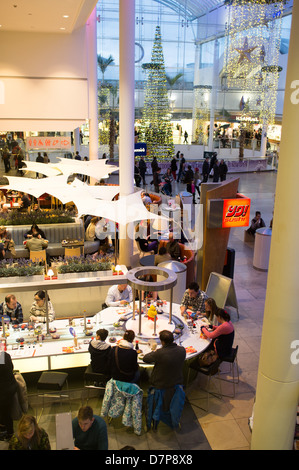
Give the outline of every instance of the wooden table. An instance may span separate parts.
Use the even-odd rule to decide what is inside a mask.
[[[67,248],[71,248],[82,247],[82,254],[84,254],[84,239],[65,239],[67,240],[62,240],[62,247]]]

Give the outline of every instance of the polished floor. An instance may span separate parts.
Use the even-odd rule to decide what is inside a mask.
[[[182,418],[180,431],[173,431],[161,422],[156,432],[146,432],[145,426],[141,436],[135,435],[133,431],[122,426],[120,418],[108,425],[109,450],[117,450],[128,444],[139,450],[246,450],[250,449],[251,433],[247,422],[252,413],[255,395],[263,319],[263,315],[267,281],[267,273],[253,269],[253,244],[243,242],[244,228],[231,230],[229,246],[235,249],[235,260],[234,283],[237,295],[240,319],[238,319],[235,310],[231,309],[235,330],[235,345],[239,345],[238,360],[240,379],[234,398],[225,397],[221,399],[211,396],[209,411],[205,411],[207,404],[206,394],[201,389],[205,384],[206,377],[197,377],[186,390],[187,399]],[[268,227],[272,216],[276,182],[276,172],[233,174],[227,178],[239,178],[239,191],[251,199],[251,216],[259,209]],[[48,431],[53,449],[56,449],[55,422],[55,413],[60,411],[59,404],[45,409],[39,424]],[[96,397],[88,401],[96,414],[100,414],[101,406],[101,397]],[[72,400],[72,415],[76,416],[76,411],[81,404],[81,396]],[[222,381],[222,392],[229,395],[232,390],[231,384]],[[182,190],[183,186],[175,183],[174,188],[175,192]],[[154,189],[149,184],[148,189]],[[218,385],[215,379],[214,384]]]

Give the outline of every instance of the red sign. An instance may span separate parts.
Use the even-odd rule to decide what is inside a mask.
[[[58,136],[59,137],[30,137],[26,139],[26,146],[28,150],[31,149],[38,149],[43,150],[52,149],[70,149],[71,147],[71,142],[70,138],[61,136],[62,137]]]
[[[223,202],[223,211],[222,228],[227,228],[249,226],[250,208],[250,199],[240,195],[240,197],[233,199],[225,199]]]

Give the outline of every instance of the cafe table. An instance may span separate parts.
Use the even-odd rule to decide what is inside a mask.
[[[175,342],[186,348],[186,360],[193,358],[202,352],[208,347],[210,340],[201,337],[200,326],[208,323],[204,317],[195,321],[181,317],[179,304],[173,304],[172,320],[169,324],[169,303],[161,301],[162,305],[153,304],[157,309],[156,332],[154,328],[154,322],[147,317],[148,308],[143,302],[142,327],[142,334],[138,335],[139,315],[136,311],[134,316],[132,304],[121,307],[109,307],[98,312],[93,316],[79,318],[59,319],[50,323],[48,335],[45,323],[34,324],[24,323],[17,328],[10,325],[5,326],[7,337],[7,351],[10,355],[15,369],[22,373],[49,370],[80,367],[87,366],[90,362],[90,356],[88,349],[91,339],[95,337],[97,329],[106,328],[109,334],[106,341],[113,347],[118,344],[126,329],[132,329],[137,333],[135,338],[138,342],[138,361],[140,365],[145,367],[152,366],[143,363],[142,359],[145,354],[151,351],[152,342],[156,342],[159,349],[161,345],[159,339],[159,330],[168,329],[173,332]]]

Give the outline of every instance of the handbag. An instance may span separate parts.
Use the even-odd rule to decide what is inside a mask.
[[[218,357],[217,353],[213,350],[209,350],[201,355],[198,359],[199,366],[202,367],[210,366],[213,363],[218,359]]]

